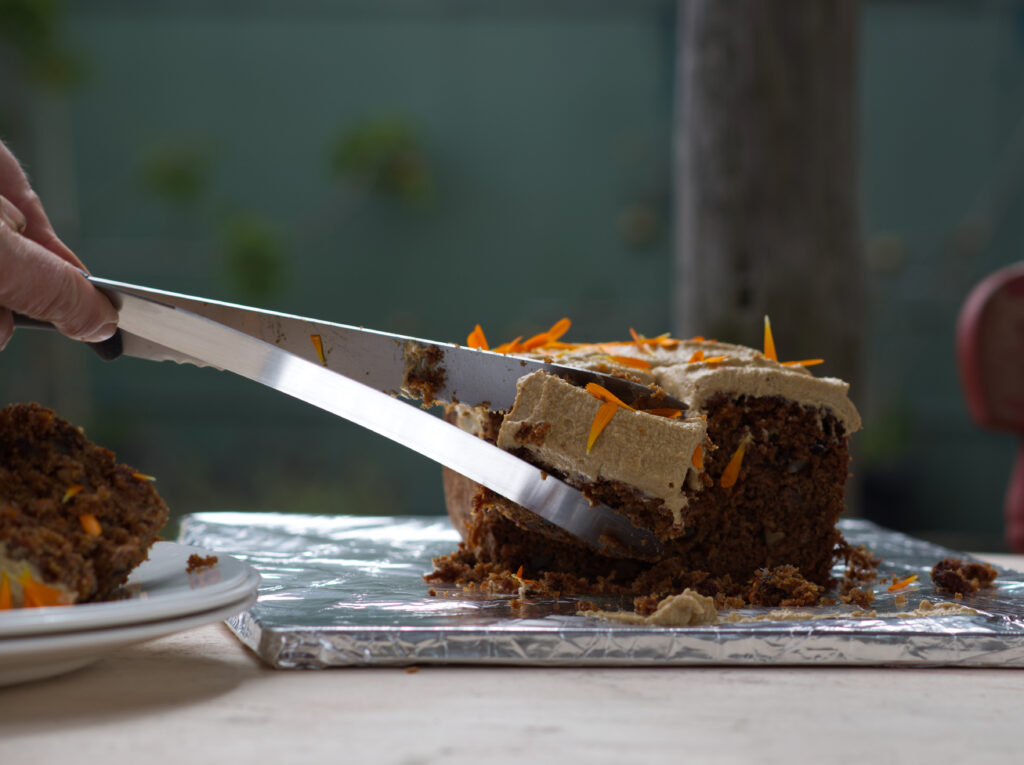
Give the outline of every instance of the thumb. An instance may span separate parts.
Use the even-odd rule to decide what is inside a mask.
[[[63,333],[73,338],[93,342],[105,339],[116,331],[117,312],[107,299],[89,283],[75,267],[37,243],[18,234],[6,226],[0,224],[0,306],[40,320],[51,322]]]

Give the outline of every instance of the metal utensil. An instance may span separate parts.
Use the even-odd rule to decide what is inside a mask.
[[[595,380],[627,400],[650,393],[645,387],[620,379],[540,361],[486,352],[165,292],[89,276],[90,281],[103,291],[119,310],[120,353],[150,360],[173,360],[230,371],[311,404],[396,441],[510,499],[601,552],[612,556],[655,557],[662,548],[657,538],[604,505],[593,506],[579,491],[491,444],[465,432],[422,409],[393,397],[396,392],[416,396],[421,390],[407,390],[410,371],[421,377],[436,399],[509,408],[515,396],[515,379],[537,369],[568,376],[578,382]],[[310,337],[319,336],[319,350]]]

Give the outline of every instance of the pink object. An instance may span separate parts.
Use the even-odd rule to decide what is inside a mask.
[[[969,410],[974,420],[985,427],[1016,432],[1020,440],[1005,500],[1006,541],[1014,552],[1024,553],[1024,262],[1003,269],[991,275],[975,287],[968,296],[960,314],[957,327],[957,359]]]

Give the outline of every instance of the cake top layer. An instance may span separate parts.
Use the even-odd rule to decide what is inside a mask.
[[[701,338],[682,340],[663,335],[653,338],[644,338],[634,333],[634,340],[598,343],[565,343],[560,340],[570,323],[563,319],[550,330],[523,342],[513,341],[493,350],[547,358],[565,365],[591,368],[599,371],[630,376],[641,382],[657,384],[669,394],[687,403],[691,413],[700,413],[709,399],[720,392],[736,396],[779,396],[810,407],[827,409],[840,421],[847,435],[861,429],[861,419],[849,396],[849,384],[833,377],[816,377],[807,367],[823,361],[819,359],[785,362],[778,361],[767,319],[765,326],[765,351]],[[478,326],[466,341],[473,347],[487,347]]]

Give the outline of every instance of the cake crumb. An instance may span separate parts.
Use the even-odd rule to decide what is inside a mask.
[[[751,581],[751,589],[747,599],[750,605],[792,607],[816,605],[824,589],[803,577],[795,566],[784,565],[771,569],[759,569]]]
[[[204,569],[214,567],[218,562],[218,557],[214,555],[205,556],[201,556],[197,554],[191,554],[187,560],[186,573],[192,573]]]
[[[933,582],[939,590],[952,593],[959,598],[964,594],[972,594],[980,589],[991,586],[998,574],[997,570],[989,564],[970,562],[955,558],[946,558],[936,563],[931,572],[931,577]]]

